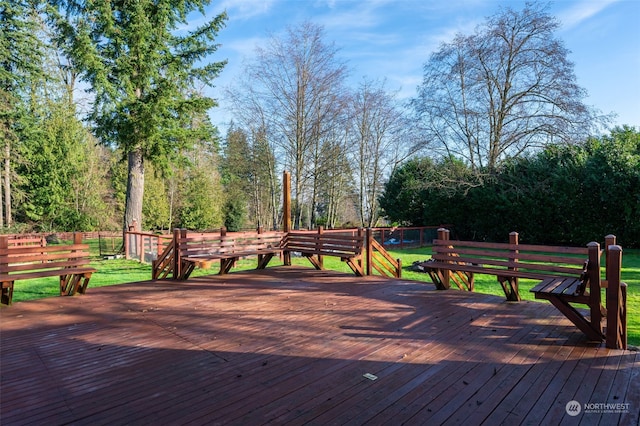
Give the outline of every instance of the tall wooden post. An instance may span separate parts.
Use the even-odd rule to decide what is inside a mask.
[[[366,255],[366,270],[365,274],[368,276],[373,275],[372,266],[372,253],[373,249],[371,243],[373,237],[373,233],[371,228],[366,228],[366,239],[365,243]]]
[[[318,253],[317,258],[320,269],[324,269],[323,259],[323,255],[319,253],[323,251],[322,237],[324,230],[323,226],[319,226],[317,230],[316,243],[316,250]]]
[[[612,245],[607,248],[607,266],[606,271],[608,286],[606,293],[607,328],[606,331],[606,347],[614,349],[627,349],[626,298],[626,284],[620,281],[620,275],[622,260],[622,248],[617,245]]]
[[[607,272],[609,268],[610,263],[609,256],[610,256],[609,247],[617,244],[615,235],[610,234],[605,237],[605,242],[604,246],[605,256],[605,279],[601,283],[602,288],[608,288],[608,283]]]
[[[587,272],[589,276],[589,296],[591,300],[590,303],[590,320],[592,328],[601,336],[603,335],[602,322],[601,295],[600,291],[601,287],[600,266],[601,266],[600,257],[600,245],[596,242],[591,242],[587,244],[588,250],[588,259]]]
[[[181,272],[182,263],[180,257],[180,251],[181,239],[186,237],[186,229],[175,228],[173,234],[173,239],[172,243],[174,247],[173,248],[173,279],[180,279],[182,271]]]
[[[450,277],[451,271],[447,269],[441,269],[437,272],[440,276],[440,280],[442,284],[442,288],[438,288],[441,290],[448,289],[450,288]],[[444,242],[450,240],[450,231],[445,228],[439,228],[437,231],[438,239]],[[451,256],[448,252],[446,256]]]
[[[508,301],[520,301],[521,299],[519,293],[519,277],[508,277],[506,282],[501,282],[504,291]],[[517,246],[519,243],[519,233],[514,231],[509,234],[509,244],[517,247],[512,247],[510,250],[510,254],[509,261],[515,265],[518,261],[519,250],[518,250]],[[510,271],[511,270],[517,271],[517,266],[509,267]]]
[[[291,231],[291,177],[290,172],[284,170],[283,175],[283,212],[282,227],[286,239],[286,235]],[[285,250],[283,253],[284,260],[284,265],[291,266],[291,256],[290,252]]]

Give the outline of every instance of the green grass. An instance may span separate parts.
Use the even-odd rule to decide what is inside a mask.
[[[111,260],[100,260],[96,253],[92,253],[92,266],[98,270],[91,279],[89,287],[98,287],[130,282],[150,280],[151,276],[151,266],[147,264],[141,264],[135,261],[121,259]],[[640,346],[640,279],[640,250],[626,249],[623,253],[623,261],[622,280],[628,284],[628,296],[627,301],[628,341],[630,345]],[[38,279],[15,282],[13,301],[19,301],[29,300],[58,295],[58,277]],[[403,265],[403,279],[430,282],[429,275],[409,270],[413,262],[425,260],[430,257],[432,250],[428,247],[415,249],[395,250],[389,252],[393,258],[401,258]],[[502,289],[494,276],[486,275],[476,275],[475,284],[475,292],[504,296]],[[324,263],[326,268],[343,272],[351,272],[347,265],[336,258],[326,257]],[[520,280],[520,295],[525,300],[535,300],[529,290],[537,282],[532,280]],[[233,271],[245,270],[255,268],[255,259],[240,260]],[[217,273],[218,264],[214,264],[211,269],[196,269],[192,276],[203,276]],[[293,265],[312,266],[306,259],[293,257],[292,261]],[[92,245],[92,249],[97,250],[97,245]],[[271,265],[278,265],[273,260]]]

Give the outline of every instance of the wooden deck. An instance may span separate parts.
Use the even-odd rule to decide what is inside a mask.
[[[157,424],[319,424],[431,424],[576,424],[637,425],[640,417],[640,353],[609,349],[585,341],[584,335],[549,304],[530,302],[510,303],[499,297],[456,291],[435,291],[433,285],[374,277],[363,277],[296,267],[278,268],[191,279],[185,282],[153,281],[90,289],[86,295],[20,302],[1,310],[0,424],[77,424],[82,425]],[[582,411],[575,417],[567,414],[566,405],[574,399]]]

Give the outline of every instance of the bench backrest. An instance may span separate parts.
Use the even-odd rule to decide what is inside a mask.
[[[510,243],[494,243],[453,240],[449,240],[449,231],[445,229],[438,229],[438,238],[434,241],[432,258],[437,261],[463,264],[465,270],[480,273],[490,273],[498,276],[537,279],[561,277],[580,278],[582,282],[576,293],[583,294],[588,287],[591,293],[598,293],[601,286],[600,247],[598,243],[592,242],[585,247],[574,247],[522,244],[518,240],[518,233],[512,232],[509,237]]]
[[[551,276],[565,276],[572,277],[579,276],[585,273],[588,260],[588,248],[564,247],[499,243],[492,243],[436,239],[433,243],[433,259],[438,261],[451,262],[480,266],[486,269],[495,269],[497,274],[502,271],[512,271],[522,278],[542,279]]]
[[[78,234],[74,239],[74,244],[64,245],[48,245],[44,247],[32,246],[14,246],[10,245],[7,236],[0,236],[0,274],[8,274],[23,273],[27,271],[42,270],[56,270],[67,268],[81,267],[87,265],[90,261],[89,245],[81,243],[82,235]]]
[[[347,233],[304,231],[290,231],[287,235],[285,241],[286,250],[306,254],[324,256],[353,257],[361,255],[364,248],[365,240],[365,236],[361,229],[356,233]]]
[[[180,230],[181,234],[179,240],[179,245],[178,249],[181,257],[194,257],[210,255],[254,252],[258,253],[263,250],[280,249],[283,243],[283,233],[278,231],[254,232],[237,232],[227,233],[223,231],[215,233],[200,233],[186,232],[186,230]]]

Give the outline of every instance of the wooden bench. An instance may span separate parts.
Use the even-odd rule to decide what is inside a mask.
[[[273,257],[282,253],[283,233],[278,231],[271,231],[265,232],[260,229],[252,232],[236,232],[228,233],[223,227],[218,233],[190,233],[183,229],[176,229],[174,233],[173,246],[168,248],[153,264],[153,279],[162,278],[162,270],[173,270],[174,279],[186,280],[196,267],[203,267],[214,261],[220,261],[219,275],[229,273],[234,264],[241,258],[257,256],[258,260],[257,269],[265,269]],[[163,262],[174,262],[173,268],[163,268]],[[172,257],[168,255],[172,252],[176,254]]]
[[[363,229],[358,229],[357,234],[349,233],[329,231],[325,231],[320,226],[317,231],[291,231],[287,233],[285,241],[285,250],[288,252],[297,252],[308,259],[314,267],[318,270],[324,269],[323,260],[323,256],[329,256],[338,257],[349,266],[354,273],[358,276],[364,276],[363,263],[363,252],[365,244],[365,234]]]
[[[73,244],[67,245],[49,245],[45,246],[25,245],[12,246],[7,236],[0,236],[0,279],[2,286],[1,303],[7,305],[12,303],[14,281],[48,277],[59,276],[60,295],[85,294],[91,275],[97,270],[89,266],[89,246],[82,243],[82,233],[75,233],[73,237]]]
[[[422,264],[438,289],[448,289],[452,280],[460,289],[472,291],[474,287],[474,274],[485,274],[497,276],[508,301],[520,301],[518,282],[520,278],[540,280],[539,284],[531,289],[537,299],[547,299],[592,340],[602,341],[604,337],[602,321],[607,312],[601,303],[601,288],[606,288],[609,280],[601,281],[600,244],[591,241],[585,248],[519,244],[517,232],[510,233],[510,243],[493,243],[450,240],[448,229],[438,229],[438,237],[433,243],[433,254],[431,260]],[[611,280],[620,280],[620,267],[607,265],[607,274],[611,276]],[[587,305],[589,313],[588,319],[571,304]],[[615,236],[606,236],[606,247],[614,247]],[[620,307],[617,303],[614,308],[616,312],[623,311],[626,319],[626,303],[622,302],[624,306]]]

